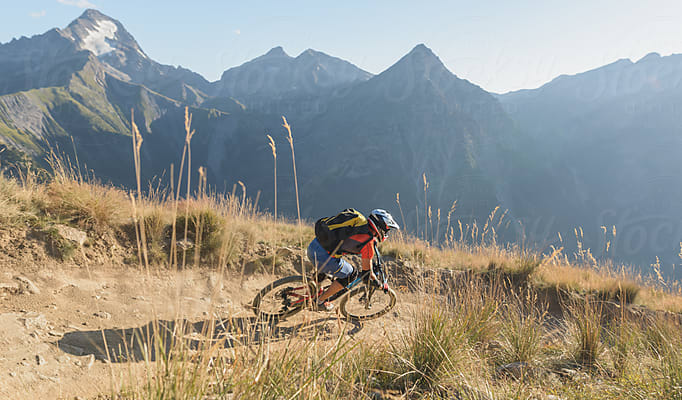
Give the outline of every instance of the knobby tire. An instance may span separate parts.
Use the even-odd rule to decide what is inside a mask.
[[[265,287],[257,294],[252,303],[254,313],[259,317],[263,319],[276,320],[284,319],[297,313],[304,309],[311,298],[311,294],[315,292],[315,288],[314,283],[302,276],[289,276],[277,280],[269,284]],[[279,309],[274,310],[269,308],[273,305],[278,305]],[[286,305],[287,301],[295,304]]]
[[[354,302],[359,302],[359,299],[364,292],[365,294],[366,285],[354,288],[353,290],[342,297],[339,308],[341,312],[348,321],[359,322],[374,319],[382,316],[392,309],[395,306],[397,298],[396,293],[390,288],[385,294],[382,288],[374,288],[374,292],[372,295],[375,301],[379,298],[383,298],[386,302],[380,309],[374,310],[368,314],[361,314],[351,309],[350,305]]]

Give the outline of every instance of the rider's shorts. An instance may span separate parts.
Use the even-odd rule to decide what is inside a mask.
[[[309,259],[317,269],[319,273],[324,273],[333,276],[338,279],[343,279],[353,275],[354,269],[350,263],[341,257],[331,257],[327,251],[323,248],[317,239],[315,239],[308,245],[307,254]]]

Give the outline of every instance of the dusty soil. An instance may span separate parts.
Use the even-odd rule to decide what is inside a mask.
[[[18,264],[4,267],[0,275],[0,398],[23,399],[58,399],[91,398],[101,394],[109,394],[144,374],[145,364],[139,346],[135,346],[133,338],[145,334],[154,321],[159,320],[172,331],[174,320],[185,320],[190,330],[202,333],[204,324],[213,318],[219,322],[214,334],[230,336],[227,346],[244,346],[243,333],[254,320],[252,311],[245,306],[263,286],[275,278],[270,275],[252,275],[241,281],[240,277],[205,269],[191,269],[183,271],[157,270],[148,273],[137,268],[114,266],[66,267],[60,263],[21,268]],[[334,313],[304,312],[276,328],[282,336],[300,334],[308,329],[322,328],[331,339],[340,333],[356,338],[379,338],[408,323],[408,296],[399,294],[399,301],[395,311],[377,320],[358,326],[341,323]]]

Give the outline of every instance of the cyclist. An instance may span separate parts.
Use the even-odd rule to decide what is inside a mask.
[[[340,225],[348,226],[352,224],[354,228],[352,235],[342,239],[334,248],[325,249],[317,237],[309,244],[307,252],[308,257],[317,270],[318,274],[326,274],[334,277],[331,286],[320,295],[317,300],[317,309],[329,311],[333,310],[333,304],[327,300],[346,286],[357,277],[357,272],[351,263],[342,258],[342,254],[360,254],[362,271],[370,271],[370,279],[378,280],[371,268],[371,261],[375,254],[375,247],[377,243],[385,240],[390,229],[400,229],[391,214],[382,209],[374,209],[367,218],[355,210],[349,209],[343,212],[351,211],[355,213],[354,222],[346,221]]]

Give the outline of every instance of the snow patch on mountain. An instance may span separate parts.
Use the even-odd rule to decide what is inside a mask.
[[[106,39],[114,40],[117,27],[113,21],[100,20],[94,27],[96,29],[88,31],[88,36],[85,37],[82,42],[82,47],[90,51],[98,56],[114,51],[114,48],[107,43]]]

